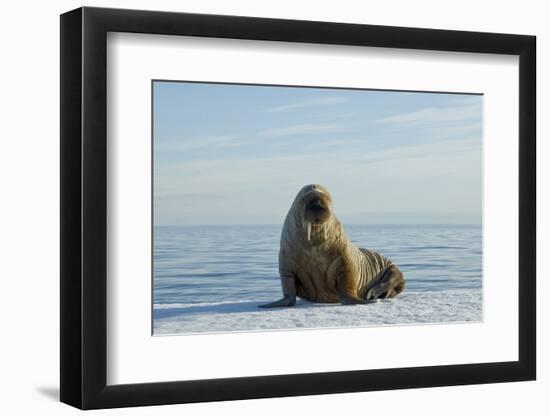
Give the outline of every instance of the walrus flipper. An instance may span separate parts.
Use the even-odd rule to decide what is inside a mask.
[[[280,271],[281,279],[281,283],[283,291],[283,298],[279,300],[269,303],[257,306],[261,308],[284,307],[290,307],[295,305],[296,301],[296,287],[294,275],[288,272]]]
[[[340,299],[340,303],[343,305],[348,305],[365,304],[375,302],[372,300],[364,299],[357,297],[347,296],[345,296]]]
[[[259,305],[258,307],[262,308],[283,307],[289,307],[294,306],[296,301],[296,297],[286,296],[278,300],[270,303]]]
[[[373,300],[377,298],[393,298],[404,290],[404,282],[403,275],[399,269],[395,265],[391,265],[381,276],[377,282],[369,289],[366,295],[366,300]]]

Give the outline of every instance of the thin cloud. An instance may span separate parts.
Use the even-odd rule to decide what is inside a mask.
[[[249,190],[266,188],[266,180],[270,181],[269,189],[281,188],[296,192],[295,188],[308,182],[340,180],[347,184],[350,178],[372,178],[374,174],[378,175],[376,182],[387,182],[400,176],[408,179],[437,177],[441,179],[477,176],[481,176],[481,144],[478,138],[472,137],[465,140],[394,148],[380,149],[375,152],[353,147],[336,148],[332,151],[323,151],[286,155],[255,157],[248,156],[235,159],[210,159],[196,160],[165,167],[155,174],[155,196],[164,197],[193,193],[195,197],[202,194],[217,193],[225,195],[229,189],[234,197],[236,192],[243,196]],[[399,182],[393,184],[393,188],[399,188]],[[235,199],[236,205],[240,199]]]
[[[212,149],[229,148],[238,146],[242,144],[240,140],[234,136],[224,135],[217,136],[205,136],[181,139],[182,140],[175,140],[166,142],[162,142],[154,145],[155,152],[183,152],[205,148]]]
[[[428,172],[437,170],[438,174],[444,174],[448,176],[465,175],[478,175],[480,172],[467,170],[464,171],[456,170],[453,164],[457,163],[461,165],[471,163],[478,164],[481,157],[481,141],[475,137],[471,137],[466,139],[458,141],[451,141],[433,142],[420,145],[402,146],[398,148],[388,148],[379,150],[374,154],[366,155],[353,158],[354,162],[367,165],[372,164],[381,164],[386,167],[390,164],[395,164],[394,171],[403,173],[407,175],[414,175],[424,171]],[[408,171],[405,164],[412,164],[416,167],[414,172]]]
[[[434,124],[460,122],[468,120],[472,121],[477,120],[481,121],[480,117],[481,111],[479,104],[475,103],[461,106],[445,107],[440,108],[434,107],[430,107],[414,111],[394,115],[378,119],[374,121],[375,123],[388,124],[404,124],[410,126],[414,126],[429,125],[434,126]]]
[[[348,101],[348,98],[344,97],[334,96],[336,97],[328,97],[313,99],[305,100],[298,102],[291,103],[284,105],[274,107],[264,110],[270,113],[275,113],[291,111],[298,109],[313,107],[324,106],[344,103]]]
[[[293,125],[279,128],[267,129],[259,132],[260,136],[271,137],[283,137],[316,133],[330,132],[342,129],[342,126],[333,124],[300,124],[298,125]]]

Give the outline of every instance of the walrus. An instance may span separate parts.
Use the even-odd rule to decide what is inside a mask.
[[[373,251],[354,246],[347,236],[341,224],[334,214],[331,194],[322,185],[312,184],[303,187],[296,196],[286,217],[281,235],[279,255],[279,272],[283,295],[283,299],[259,306],[264,308],[275,307],[288,307],[296,304],[296,296],[313,302],[351,304],[365,304],[379,298],[393,298],[404,290],[404,278],[400,270],[387,258]]]

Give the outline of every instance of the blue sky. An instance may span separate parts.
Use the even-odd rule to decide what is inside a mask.
[[[308,88],[174,82],[154,82],[154,213],[156,225],[241,224],[281,224],[298,190],[305,184],[318,183],[327,187],[333,196],[335,213],[344,223],[363,224],[405,224],[416,223],[481,224],[482,168],[482,96],[361,90]]]

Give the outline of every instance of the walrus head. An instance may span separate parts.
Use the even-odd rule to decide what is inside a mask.
[[[312,231],[323,231],[322,236],[326,241],[328,231],[332,217],[332,199],[330,193],[323,186],[316,184],[311,184],[303,187],[299,193],[296,200],[298,204],[298,210],[301,215],[302,224],[307,235],[307,240],[311,242]]]

